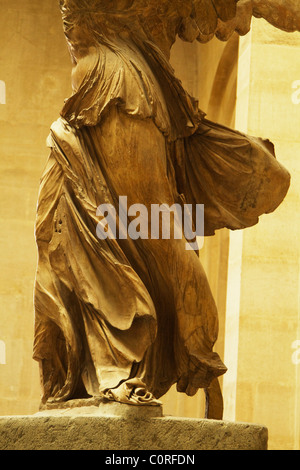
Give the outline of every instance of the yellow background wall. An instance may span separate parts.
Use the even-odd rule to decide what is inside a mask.
[[[247,70],[249,81],[242,80],[238,82],[236,126],[250,134],[267,138],[274,142],[278,159],[289,169],[292,177],[291,188],[285,200],[275,213],[262,217],[258,225],[243,232],[242,249],[240,260],[241,271],[238,350],[236,393],[235,414],[230,415],[238,420],[266,423],[270,431],[270,448],[300,449],[300,387],[299,378],[300,356],[299,352],[300,338],[300,215],[300,107],[295,96],[295,82],[300,78],[300,64],[299,59],[300,33],[288,34],[275,29],[262,20],[255,20],[252,26],[252,33],[241,41],[239,64],[240,73],[243,78],[243,70]],[[225,339],[230,343],[230,335]]]
[[[6,354],[5,365],[0,364],[0,415],[35,413],[39,405],[39,381],[37,364],[32,361],[33,323],[33,288],[37,255],[34,237],[34,226],[39,180],[48,155],[46,140],[49,130],[49,126],[57,117],[62,102],[70,94],[70,61],[62,31],[60,14],[56,1],[21,0],[2,0],[0,20],[0,78],[6,85],[6,104],[0,104],[0,240],[1,253],[0,286],[0,340],[5,343]]]

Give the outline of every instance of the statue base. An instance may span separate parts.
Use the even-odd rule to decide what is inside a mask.
[[[233,450],[267,450],[268,442],[268,430],[262,425],[201,419],[182,418],[163,415],[162,406],[143,406],[125,405],[113,402],[106,403],[88,400],[75,400],[59,405],[49,405],[42,407],[41,411],[31,416],[16,416],[0,417],[0,450],[66,450],[141,451],[145,450],[160,451]]]

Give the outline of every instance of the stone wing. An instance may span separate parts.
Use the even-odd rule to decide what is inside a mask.
[[[93,41],[93,32],[104,33],[105,27],[121,30],[126,27],[137,34],[141,32],[160,46],[161,41],[169,47],[175,40],[176,34],[184,41],[192,42],[196,40],[204,43],[210,41],[215,35],[219,40],[227,41],[234,32],[244,36],[250,31],[252,17],[263,18],[274,26],[285,31],[300,31],[300,9],[299,0],[59,0],[64,22],[64,28],[66,35],[75,46],[85,46]]]
[[[191,41],[197,40],[204,43],[210,41],[215,35],[219,40],[227,41],[234,32],[243,35],[247,34],[250,30],[252,17],[263,18],[275,27],[288,32],[300,31],[300,5],[299,0],[214,0],[193,0],[193,8],[191,14],[187,17],[183,19],[179,34],[182,40]]]
[[[253,12],[253,16],[260,17],[265,19],[274,26],[285,31],[289,32],[300,31],[300,4],[299,0],[252,0]]]

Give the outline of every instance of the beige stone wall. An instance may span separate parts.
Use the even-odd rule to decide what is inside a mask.
[[[2,0],[0,20],[0,79],[2,83],[0,90],[0,220],[1,227],[0,236],[1,256],[0,287],[0,415],[30,413],[36,411],[39,403],[39,382],[37,366],[32,359],[33,323],[33,287],[36,265],[36,250],[34,236],[34,224],[39,181],[48,153],[45,143],[51,122],[56,119],[63,100],[70,94],[70,63],[60,22],[60,14],[55,1],[47,0]]]
[[[259,225],[246,230],[241,234],[236,233],[231,237],[229,264],[229,282],[228,291],[235,295],[228,299],[227,323],[225,359],[231,371],[224,381],[224,393],[226,402],[225,417],[248,422],[263,422],[269,429],[270,438],[269,449],[300,449],[300,410],[299,406],[300,394],[299,382],[300,298],[299,283],[300,253],[299,249],[300,227],[299,221],[300,197],[300,138],[299,134],[300,110],[298,95],[300,72],[299,52],[300,34],[287,34],[275,29],[262,20],[257,20],[253,22],[252,34],[241,40],[237,105],[236,127],[250,134],[268,138],[275,143],[278,159],[291,171],[292,181],[290,192],[284,202],[275,213],[262,217]]]

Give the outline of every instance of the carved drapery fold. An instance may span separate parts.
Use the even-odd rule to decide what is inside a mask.
[[[244,135],[206,120],[195,99],[186,92],[168,62],[170,49],[178,33],[191,39],[188,28],[200,33],[193,39],[205,40],[217,32],[221,22],[227,24],[238,19],[235,1],[212,0],[178,1],[140,1],[66,0],[61,3],[65,32],[74,66],[72,75],[73,95],[65,101],[59,120],[53,124],[48,142],[51,152],[41,183],[36,228],[39,257],[35,293],[36,314],[34,356],[40,363],[43,394],[43,400],[62,401],[73,398],[103,394],[117,400],[127,395],[126,382],[148,392],[158,399],[176,382],[178,391],[193,395],[201,388],[207,388],[227,369],[213,349],[218,333],[217,310],[205,275],[196,253],[185,249],[185,240],[98,240],[96,234],[97,206],[108,203],[117,207],[119,196],[127,196],[129,205],[140,202],[150,210],[151,204],[205,204],[205,235],[212,235],[220,228],[240,229],[257,224],[260,215],[273,211],[283,201],[289,186],[289,174],[276,159],[271,142]]]

